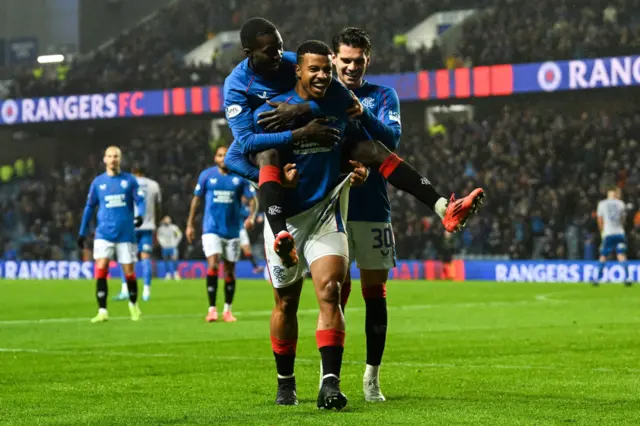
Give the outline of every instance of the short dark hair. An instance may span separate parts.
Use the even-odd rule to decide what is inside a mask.
[[[257,38],[264,35],[271,34],[275,34],[277,30],[276,26],[268,20],[260,17],[255,17],[247,20],[242,26],[240,32],[241,44],[243,48],[252,49],[255,47]]]
[[[333,47],[336,54],[339,50],[340,45],[344,45],[357,48],[360,48],[364,50],[365,55],[369,56],[372,48],[370,37],[367,32],[359,28],[353,27],[346,27],[339,33],[333,37]]]
[[[332,55],[332,51],[330,47],[325,43],[321,41],[317,40],[308,40],[300,44],[297,49],[297,58],[298,64],[301,64],[305,54]]]

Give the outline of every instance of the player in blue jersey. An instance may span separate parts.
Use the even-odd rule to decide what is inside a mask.
[[[349,242],[350,263],[354,261],[360,270],[362,292],[366,305],[365,327],[367,346],[366,366],[363,381],[364,396],[367,401],[385,401],[379,382],[379,370],[385,346],[387,325],[386,282],[391,268],[395,267],[395,245],[391,219],[391,208],[387,192],[387,183],[382,175],[374,169],[363,186],[351,189],[347,226]],[[400,141],[401,127],[399,99],[394,89],[367,82],[364,78],[370,60],[371,46],[369,35],[360,28],[347,27],[333,38],[334,57],[333,61],[339,80],[355,94],[363,106],[361,114],[357,117],[368,135],[381,142],[391,151],[395,151]],[[341,291],[342,305],[344,310],[351,288],[350,276],[348,276]],[[359,139],[367,139],[366,133]]]
[[[202,199],[205,202],[204,214],[202,222],[203,228],[202,238],[203,250],[208,262],[207,279],[207,289],[209,301],[209,309],[205,320],[209,322],[217,321],[216,298],[218,283],[218,266],[222,258],[224,265],[225,293],[225,302],[223,316],[224,322],[233,322],[237,319],[232,315],[231,308],[236,287],[235,266],[240,256],[240,246],[241,212],[243,200],[250,200],[250,215],[254,217],[256,208],[254,193],[250,191],[249,184],[245,179],[229,173],[224,164],[224,158],[227,151],[227,147],[220,147],[216,150],[215,157],[216,165],[201,172],[192,198],[186,231],[186,237],[191,244],[195,238],[195,231],[194,224],[196,212]]]
[[[241,43],[247,58],[238,65],[224,81],[224,104],[226,117],[234,137],[245,155],[255,154],[255,160],[260,168],[259,191],[260,204],[264,207],[266,219],[275,235],[275,250],[287,265],[294,265],[297,261],[294,241],[286,230],[286,222],[282,205],[282,190],[278,152],[274,148],[284,144],[299,142],[312,137],[320,143],[330,145],[340,141],[336,131],[321,120],[314,120],[299,129],[282,131],[278,133],[258,134],[254,131],[253,111],[268,100],[279,94],[289,90],[296,84],[295,69],[296,58],[294,53],[284,52],[282,38],[274,25],[264,18],[251,18],[244,23],[240,31]],[[297,117],[319,114],[320,108],[314,101],[294,106],[283,104],[277,107],[279,115],[267,118],[276,123],[287,123]],[[332,83],[330,93],[336,93],[336,98],[345,110],[354,103],[348,92],[338,81]]]
[[[136,321],[140,319],[141,313],[137,303],[137,280],[134,267],[136,260],[136,243],[135,228],[142,225],[146,207],[144,197],[136,179],[132,174],[120,172],[121,151],[118,147],[112,146],[105,151],[104,160],[106,172],[95,178],[91,184],[79,231],[78,246],[83,249],[89,225],[96,208],[98,209],[94,246],[94,255],[97,284],[96,294],[99,308],[98,315],[91,320],[93,323],[108,321],[107,304],[108,288],[107,281],[109,261],[115,256],[124,269],[129,295],[129,308],[132,320]],[[134,205],[137,210],[134,218]]]
[[[260,201],[265,211],[265,216],[275,234],[275,250],[287,266],[297,263],[297,254],[294,242],[286,231],[286,218],[289,214],[283,209],[280,162],[276,149],[289,145],[302,143],[311,137],[321,145],[336,143],[335,129],[320,119],[308,121],[305,126],[292,130],[283,129],[297,118],[309,118],[310,113],[321,118],[322,99],[294,105],[278,102],[270,104],[275,108],[263,112],[258,123],[271,134],[256,134],[251,119],[251,111],[287,87],[292,87],[296,80],[291,64],[295,60],[293,54],[283,52],[281,36],[273,24],[263,18],[251,18],[241,28],[241,40],[247,59],[237,66],[225,81],[224,91],[226,115],[235,138],[225,162],[231,171],[253,180],[258,176]],[[452,196],[449,201],[437,192],[429,180],[379,142],[366,139],[354,144],[348,155],[367,166],[379,170],[381,175],[395,187],[411,194],[428,206],[440,216],[446,229],[452,232],[461,228],[476,210],[484,195],[483,189],[478,188],[465,197],[457,200]],[[343,85],[333,80],[328,92],[335,108],[355,116],[362,113],[362,104],[355,101]],[[261,170],[256,173],[247,156],[258,152],[255,162]]]
[[[340,287],[346,276],[349,256],[345,222],[350,180],[355,178],[352,173],[343,178],[342,143],[327,146],[308,138],[304,143],[287,145],[279,150],[281,158],[285,163],[295,164],[299,173],[296,187],[284,191],[284,208],[287,213],[287,229],[298,245],[300,262],[292,267],[285,266],[271,245],[275,237],[266,222],[264,234],[267,264],[274,290],[276,304],[271,319],[271,338],[278,376],[278,388],[276,403],[282,405],[296,405],[297,401],[294,371],[295,351],[297,343],[297,307],[306,270],[310,269],[320,309],[316,337],[317,345],[321,354],[324,375],[317,402],[319,408],[343,408],[348,402],[339,385],[345,334],[345,326],[340,304]],[[274,102],[280,102],[293,105],[324,98],[322,111],[331,127],[336,129],[342,138],[350,132],[348,117],[345,110],[336,105],[327,91],[332,77],[331,51],[328,45],[318,41],[309,41],[300,45],[297,52],[298,64],[296,73],[298,80],[294,89],[274,98]],[[258,121],[262,112],[272,110],[273,106],[266,104],[255,111],[254,120]],[[357,166],[359,176],[366,174],[366,168],[352,161],[350,168]],[[306,125],[304,118],[292,122],[292,130]],[[256,122],[257,130],[262,127]]]
[[[258,274],[263,272],[264,268],[258,265],[252,253],[251,243],[249,235],[249,231],[251,231],[255,225],[256,215],[251,213],[250,207],[250,203],[256,201],[256,190],[249,182],[248,187],[251,194],[251,197],[248,203],[243,203],[241,211],[241,216],[240,245],[243,257],[251,262],[254,274]]]

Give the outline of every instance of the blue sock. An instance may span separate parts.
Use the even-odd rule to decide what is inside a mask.
[[[169,267],[169,271],[172,276],[175,274],[175,262],[173,260],[169,260],[168,263]]]
[[[597,273],[596,280],[600,282],[603,272],[606,262],[600,262]]]
[[[145,286],[149,286],[151,285],[152,277],[152,264],[151,259],[143,259],[141,263],[142,269],[143,281]]]

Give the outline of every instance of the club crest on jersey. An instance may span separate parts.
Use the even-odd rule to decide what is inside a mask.
[[[394,121],[398,123],[400,123],[400,114],[392,111],[389,111],[389,119],[390,121]]]
[[[128,186],[128,182],[126,180],[122,180],[120,184],[120,186],[124,189],[126,189]]]
[[[374,108],[375,104],[375,99],[371,97],[365,97],[361,102],[363,106],[370,109]]]
[[[226,109],[226,114],[228,120],[237,116],[242,112],[242,108],[240,105],[235,104],[228,106]]]

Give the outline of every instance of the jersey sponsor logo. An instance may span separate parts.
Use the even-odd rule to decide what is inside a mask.
[[[122,180],[120,183],[120,186],[124,189],[126,189],[128,186],[128,182],[126,180]]]
[[[562,79],[562,72],[560,68],[556,63],[552,62],[544,62],[540,67],[537,74],[537,78],[539,86],[545,91],[550,92],[554,91],[558,88],[561,83]]]
[[[371,97],[365,97],[361,102],[364,107],[371,109],[375,107],[375,99]]]
[[[400,115],[399,113],[393,111],[389,111],[389,120],[392,121],[399,123],[401,122]]]
[[[229,106],[226,109],[226,113],[227,119],[231,119],[237,116],[242,112],[242,108],[240,105],[234,104]]]
[[[213,193],[214,196],[213,201],[215,203],[229,204],[233,203],[234,199],[234,191],[226,190],[214,190]]]
[[[112,195],[106,195],[105,198],[105,207],[108,208],[115,208],[122,207],[126,206],[125,194],[114,194]]]
[[[19,107],[17,102],[11,99],[7,99],[2,103],[2,107],[0,111],[0,116],[5,124],[12,124],[16,122],[18,118],[19,114]]]

